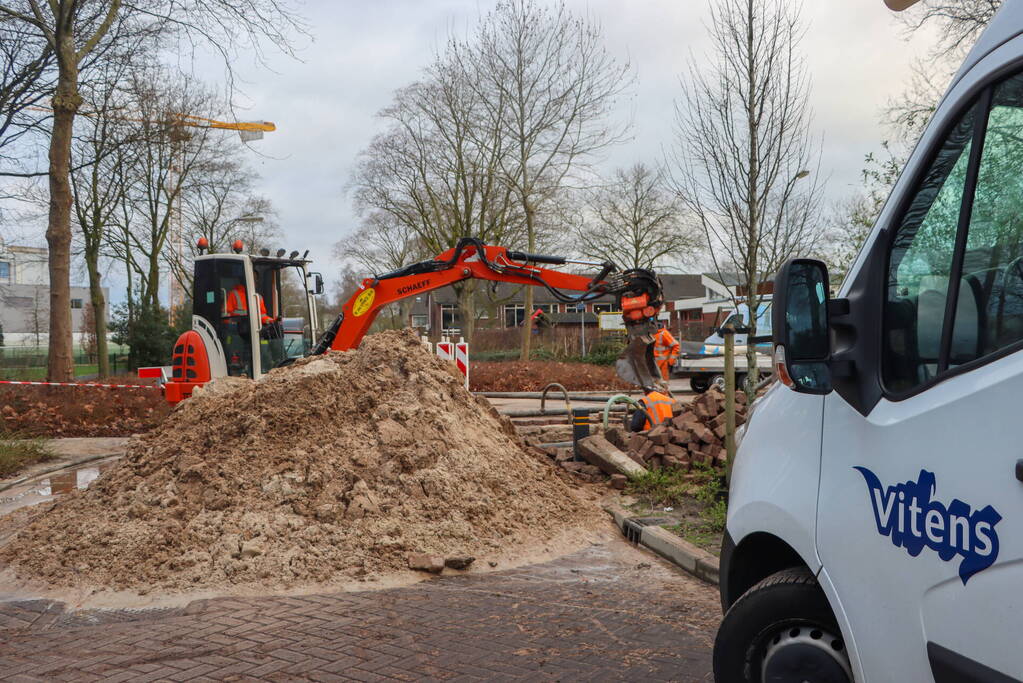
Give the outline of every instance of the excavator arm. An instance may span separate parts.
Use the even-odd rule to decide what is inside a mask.
[[[486,245],[474,238],[462,238],[455,246],[432,259],[404,267],[396,271],[364,280],[360,289],[344,305],[340,314],[326,330],[311,354],[320,354],[330,350],[348,350],[358,346],[381,309],[392,303],[471,278],[522,285],[546,287],[559,302],[580,303],[609,295],[615,296],[622,312],[630,344],[616,363],[618,374],[627,381],[649,390],[662,386],[662,379],[653,359],[652,346],[657,314],[663,304],[660,281],[653,272],[641,269],[619,271],[613,263],[600,264],[602,269],[593,277],[545,268],[536,264],[563,265],[569,262],[565,257],[537,255],[509,250],[505,247]]]

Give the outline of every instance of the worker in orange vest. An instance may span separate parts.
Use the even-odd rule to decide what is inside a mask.
[[[654,336],[654,350],[653,348],[654,359],[661,373],[663,379],[667,382],[670,378],[670,370],[675,362],[680,351],[680,344],[671,334],[664,323],[661,324],[660,328]]]
[[[225,306],[226,310],[226,315],[228,318],[237,317],[242,317],[248,315],[247,298],[244,284],[239,283],[228,294]],[[274,320],[267,313],[263,297],[257,293],[257,298],[259,309],[261,325],[266,325]]]
[[[658,391],[651,391],[640,399],[643,409],[635,411],[630,424],[630,430],[634,432],[647,430],[672,418],[673,414],[672,408],[674,401],[671,397]]]

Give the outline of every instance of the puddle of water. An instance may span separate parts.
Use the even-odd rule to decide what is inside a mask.
[[[77,467],[61,470],[4,491],[0,495],[0,515],[4,515],[20,508],[52,500],[73,490],[87,488],[104,471],[114,464],[115,459],[93,462]]]

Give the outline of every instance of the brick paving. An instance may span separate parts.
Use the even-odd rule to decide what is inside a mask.
[[[0,602],[0,679],[16,681],[65,680],[83,681],[314,680],[626,680],[710,681],[710,646],[718,617],[715,590],[642,551],[617,540],[548,563],[488,574],[442,577],[403,588],[361,592],[198,600],[179,608],[69,610],[61,603],[45,600]]]

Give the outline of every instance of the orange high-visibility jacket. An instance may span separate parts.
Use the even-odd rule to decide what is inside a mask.
[[[653,352],[655,361],[663,361],[670,360],[678,356],[680,349],[680,344],[666,328],[661,328],[654,336],[654,347]]]
[[[672,418],[673,416],[672,405],[674,402],[670,397],[662,393],[656,391],[652,391],[640,399],[646,411],[649,418],[643,427],[645,431]]]
[[[246,316],[248,311],[247,306],[247,299],[244,285],[238,283],[231,291],[228,295],[227,300],[225,305],[227,317]],[[273,320],[268,316],[262,295],[257,294],[261,324],[267,324]]]

